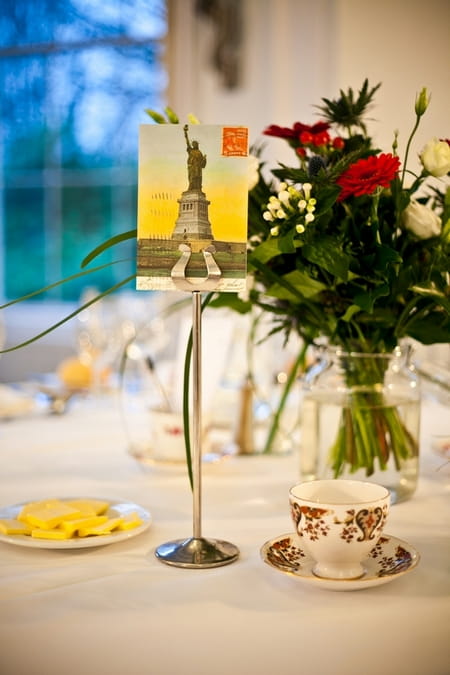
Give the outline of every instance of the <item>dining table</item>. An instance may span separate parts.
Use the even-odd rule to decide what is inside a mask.
[[[450,675],[450,458],[438,443],[450,435],[449,405],[430,396],[422,399],[419,487],[410,499],[392,505],[385,531],[415,552],[417,565],[376,585],[354,584],[340,589],[271,564],[263,545],[294,534],[288,499],[289,488],[300,480],[298,450],[277,454],[225,454],[214,461],[201,462],[201,537],[223,540],[236,546],[240,555],[230,563],[213,567],[187,568],[168,564],[154,554],[161,544],[193,536],[193,498],[185,462],[142,464],[130,453],[117,394],[111,391],[72,399],[62,415],[36,409],[0,420],[0,508],[52,498],[92,498],[137,505],[149,517],[144,528],[108,543],[78,547],[42,548],[37,540],[28,545],[0,540],[0,674],[7,675],[267,675],[278,673],[322,675]]]

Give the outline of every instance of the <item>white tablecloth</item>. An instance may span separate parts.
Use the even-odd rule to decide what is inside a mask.
[[[192,535],[192,497],[184,469],[142,468],[126,452],[126,439],[115,400],[75,405],[63,416],[37,415],[0,423],[0,506],[52,496],[93,496],[121,498],[138,503],[150,511],[154,520],[150,529],[135,538],[105,547],[67,551],[31,549],[0,543],[0,672],[5,675],[263,675],[278,673],[307,673],[311,675],[447,675],[450,671],[449,632],[450,625],[449,524],[450,465],[431,451],[432,434],[449,433],[448,409],[436,404],[423,404],[421,480],[415,498],[392,507],[387,532],[412,544],[422,555],[418,568],[388,584],[362,591],[334,592],[307,585],[262,563],[259,549],[265,541],[293,530],[288,510],[287,489],[298,480],[297,457],[235,457],[203,468],[203,536],[228,540],[240,547],[240,560],[224,567],[198,570],[173,568],[157,560],[153,552],[160,543]]]

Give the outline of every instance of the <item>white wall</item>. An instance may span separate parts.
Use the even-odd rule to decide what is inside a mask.
[[[373,111],[374,122],[370,127],[373,134],[385,150],[389,150],[394,129],[400,129],[399,148],[404,148],[409,130],[414,122],[414,102],[416,93],[425,85],[432,94],[431,104],[421,122],[415,147],[420,150],[424,143],[432,137],[448,138],[450,134],[450,88],[449,84],[450,56],[450,0],[354,0],[339,0],[337,14],[336,69],[339,86],[356,86],[367,76],[372,83],[382,81],[382,86],[377,95],[377,105]]]
[[[376,121],[369,128],[383,150],[390,150],[394,129],[400,129],[400,150],[414,121],[414,104],[416,93],[425,85],[432,91],[432,102],[417,137],[417,148],[432,136],[449,137],[450,91],[449,87],[450,43],[448,32],[450,24],[450,1],[441,0],[242,0],[244,40],[242,48],[242,83],[236,90],[226,91],[209,61],[214,35],[211,21],[195,14],[195,0],[169,0],[171,28],[168,46],[168,61],[171,72],[168,101],[184,121],[188,112],[194,112],[203,123],[239,123],[250,127],[251,139],[256,141],[267,124],[289,125],[296,121],[312,122],[318,119],[313,107],[324,96],[336,96],[340,88],[351,86],[357,89],[367,76],[371,84],[382,82],[372,113]],[[292,155],[281,141],[269,139],[268,156],[281,160],[292,159]]]
[[[300,0],[242,0],[243,36],[240,59],[242,80],[238,88],[230,91],[224,88],[220,77],[211,65],[210,56],[215,36],[211,21],[195,14],[195,0],[169,0],[171,32],[168,43],[168,62],[171,73],[168,94],[169,103],[184,121],[188,113],[193,112],[204,124],[241,124],[249,127],[251,141],[261,140],[261,131],[271,123],[290,125],[298,119],[312,119],[312,104],[320,101],[320,97],[333,94],[335,77],[333,58],[334,31],[336,8],[333,0],[317,0],[311,3]],[[278,145],[277,159],[292,157],[285,147]]]

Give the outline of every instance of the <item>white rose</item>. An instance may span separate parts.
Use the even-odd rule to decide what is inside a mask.
[[[427,143],[420,154],[421,161],[424,167],[429,173],[435,177],[441,177],[447,174],[450,170],[450,147],[447,141],[441,141],[436,138],[434,138]]]
[[[402,214],[402,219],[404,228],[412,233],[420,239],[426,239],[440,235],[442,226],[440,217],[436,213],[426,206],[416,201],[411,201]]]
[[[259,162],[258,158],[250,154],[248,160],[248,191],[252,190],[257,184],[259,180]]]

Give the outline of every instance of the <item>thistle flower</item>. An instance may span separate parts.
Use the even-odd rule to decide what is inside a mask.
[[[324,160],[321,156],[317,155],[313,155],[308,162],[308,175],[312,178],[316,176],[319,172],[321,170],[326,168],[326,164]]]

